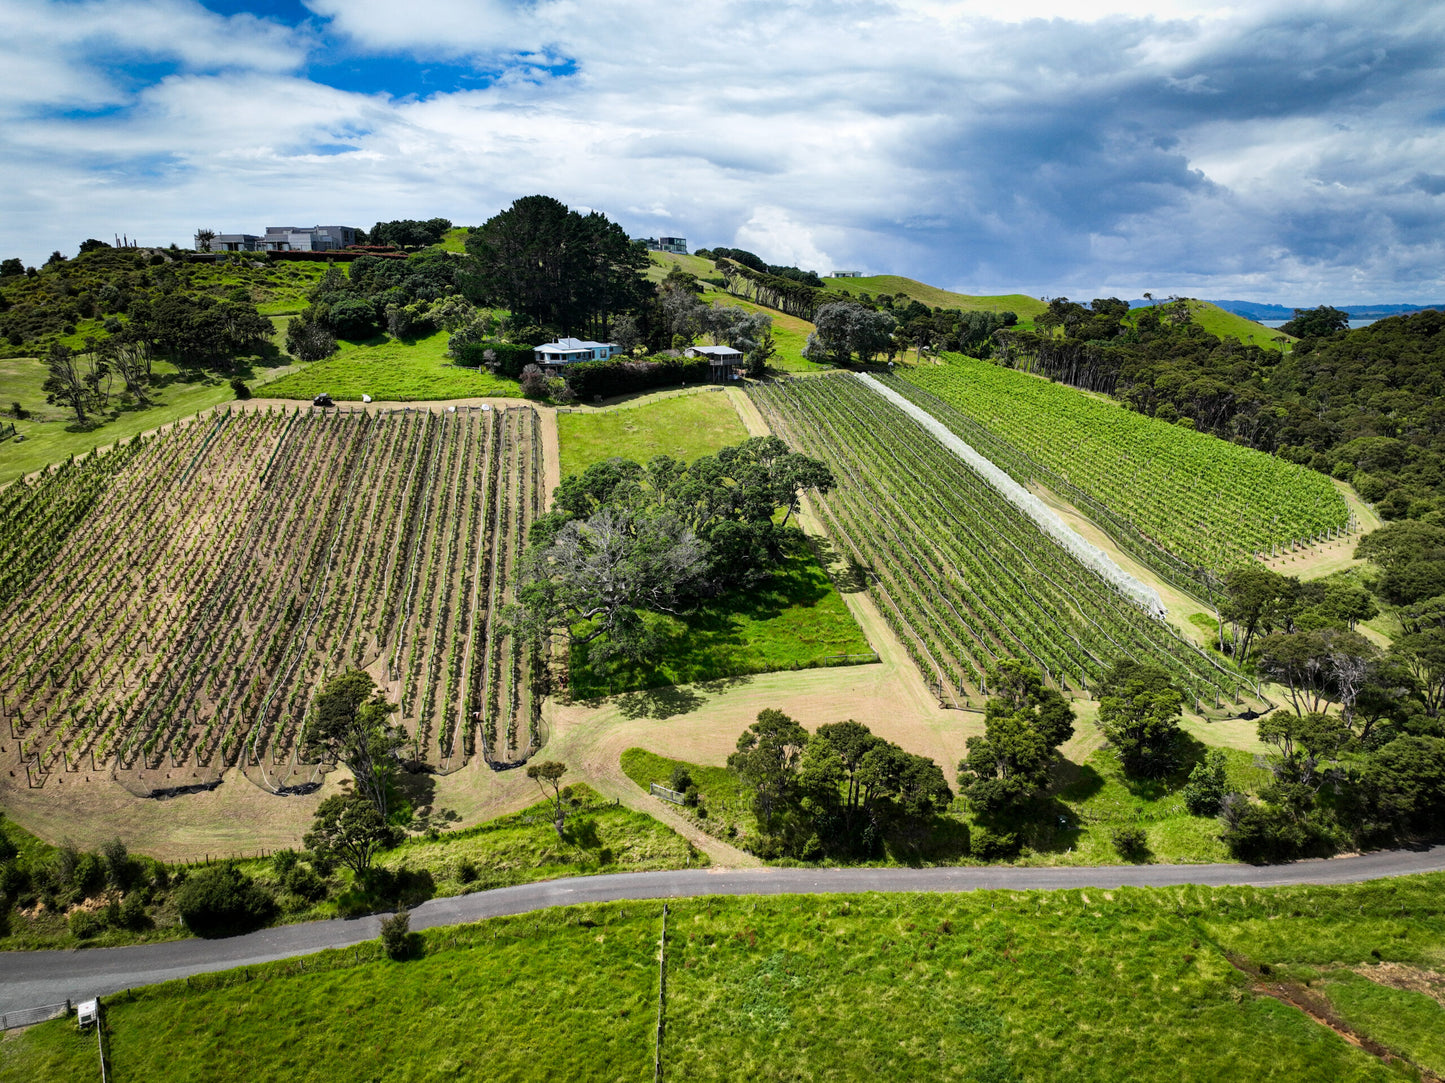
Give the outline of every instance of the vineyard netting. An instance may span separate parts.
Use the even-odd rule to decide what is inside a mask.
[[[943,702],[976,703],[987,696],[986,671],[994,661],[1012,656],[1034,662],[1052,683],[1063,689],[1094,689],[1109,666],[1120,657],[1151,662],[1165,668],[1198,705],[1239,697],[1237,672],[1184,639],[1169,625],[1126,598],[1110,582],[1043,533],[1036,523],[893,401],[846,373],[772,382],[748,391],[774,431],[796,449],[829,462],[837,487],[814,503],[837,545],[868,581],[877,606]]]
[[[279,790],[314,776],[317,765],[306,764],[304,728],[316,686],[347,667],[365,668],[399,709],[410,759],[434,771],[454,770],[478,752],[493,764],[524,760],[536,746],[546,663],[497,619],[542,494],[541,445],[534,410],[473,408],[384,412],[232,409],[64,466],[0,495],[6,544],[0,570],[0,711],[33,781],[61,771],[145,781],[138,789],[176,790],[221,768],[239,765],[261,784]]]

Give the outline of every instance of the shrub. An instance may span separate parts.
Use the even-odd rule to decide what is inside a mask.
[[[415,952],[420,938],[411,933],[409,925],[409,912],[404,908],[393,915],[382,920],[380,927],[380,939],[389,958],[396,961],[401,961],[411,957]]]
[[[245,400],[252,397],[252,391],[243,379],[238,377],[231,380],[230,385],[237,400]]]
[[[1276,806],[1257,804],[1242,804],[1229,810],[1232,814],[1221,839],[1236,859],[1254,864],[1289,861],[1303,855],[1313,840],[1312,834],[1304,823],[1292,817],[1287,810]]]
[[[534,364],[529,364],[523,370],[521,377],[521,388],[523,395],[529,398],[538,399],[546,397],[548,390],[548,379],[540,367]]]
[[[229,864],[202,870],[191,875],[175,894],[176,905],[184,924],[197,935],[208,938],[224,937],[250,931],[268,922],[275,913],[275,901],[269,893]]]
[[[123,927],[135,931],[141,930],[150,926],[151,921],[146,910],[146,901],[144,895],[138,891],[129,891],[120,903],[117,923]]]
[[[136,867],[123,843],[118,837],[104,844],[100,850],[105,866],[106,876],[111,886],[120,890],[126,890],[135,878]]]
[[[99,914],[87,911],[78,910],[71,913],[68,920],[68,925],[71,933],[78,939],[87,939],[96,935],[105,930],[106,924],[105,919]]]
[[[288,892],[310,902],[315,902],[325,897],[327,889],[324,880],[312,869],[298,862],[292,864],[281,879],[282,886]]]
[[[479,877],[477,866],[471,861],[467,859],[462,859],[457,863],[455,877],[458,882],[466,884],[475,882]]]
[[[461,331],[449,340],[448,351],[458,365],[469,367],[494,366],[498,374],[513,378],[519,377],[525,367],[534,362],[534,350],[529,346],[484,339],[460,343]]]
[[[1145,829],[1137,825],[1126,825],[1115,828],[1111,835],[1112,842],[1117,853],[1126,860],[1137,861],[1146,856],[1148,851]]]
[[[970,849],[972,856],[984,861],[1013,858],[1018,853],[1019,843],[1016,834],[1011,832],[998,832],[982,827],[977,827],[971,832]]]
[[[586,402],[596,396],[607,397],[676,384],[707,382],[710,366],[706,359],[663,357],[639,362],[623,358],[582,362],[568,366],[565,377],[568,385],[579,398]]]
[[[693,780],[689,770],[685,765],[679,764],[672,771],[669,782],[669,788],[684,794],[693,784]]]
[[[1184,803],[1191,814],[1199,816],[1213,816],[1219,813],[1227,791],[1226,765],[1228,760],[1222,751],[1212,750],[1206,754],[1205,759],[1194,767],[1182,792]]]
[[[308,362],[322,359],[336,352],[337,344],[335,337],[325,328],[312,321],[298,316],[288,324],[286,338],[286,350],[299,360]]]

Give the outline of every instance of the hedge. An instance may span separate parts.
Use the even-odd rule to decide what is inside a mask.
[[[523,369],[534,361],[534,347],[497,341],[481,341],[464,346],[455,360],[458,365],[469,367],[480,367],[487,363],[484,356],[487,350],[493,351],[499,374],[512,378],[519,377]]]
[[[688,383],[706,383],[709,375],[709,362],[707,358],[680,358],[660,357],[642,361],[620,358],[576,363],[567,367],[563,374],[570,389],[583,401],[598,397],[610,397],[660,387]]]

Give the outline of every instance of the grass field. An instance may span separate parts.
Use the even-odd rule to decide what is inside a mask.
[[[325,391],[338,401],[360,401],[364,393],[380,401],[420,401],[486,397],[520,397],[518,382],[483,371],[455,366],[445,352],[449,334],[443,330],[415,340],[397,340],[382,336],[362,342],[342,342],[339,353],[311,364],[266,386],[266,396],[308,400]]]
[[[467,227],[456,227],[446,232],[437,246],[445,251],[457,253],[465,253],[465,240],[468,234]]]
[[[1285,1000],[1313,995],[1343,1029],[1424,1067],[1439,1062],[1445,1011],[1435,998],[1397,985],[1434,976],[1445,954],[1445,877],[1437,875],[1341,887],[1272,889],[1238,888],[687,899],[668,903],[663,1068],[670,1079],[1179,1080],[1395,1080],[1412,1075],[1409,1064],[1389,1066]],[[558,909],[421,934],[421,957],[399,963],[385,960],[376,944],[120,994],[106,1000],[106,1032],[114,1079],[432,1079],[647,1078],[654,1062],[661,902],[632,902]],[[62,1019],[8,1035],[0,1049],[0,1080],[30,1083],[95,1077],[96,1038]]]
[[[585,646],[573,648],[571,660],[571,694],[580,699],[675,684],[712,681],[756,673],[807,668],[827,664],[831,656],[867,652],[871,649],[823,568],[800,533],[793,536],[788,557],[778,571],[756,586],[705,603],[685,618],[648,614],[662,629],[665,644],[647,662],[619,662],[608,672],[598,672],[589,664]]]
[[[0,485],[72,455],[80,455],[235,399],[228,377],[197,371],[182,372],[168,362],[158,361],[152,366],[156,376],[152,406],[132,409],[118,404],[115,418],[87,431],[72,431],[73,413],[46,404],[42,387],[46,373],[40,361],[27,358],[0,359],[0,404],[7,406],[18,400],[32,417],[16,423],[23,440],[0,440]],[[269,354],[242,370],[251,384],[265,385],[271,367],[280,367],[291,360],[283,355]]]
[[[1229,312],[1209,302],[1188,299],[1187,303],[1194,322],[1211,334],[1222,338],[1229,337],[1264,348],[1277,350],[1281,349],[1280,337],[1291,343],[1298,340],[1283,334],[1280,330],[1266,327],[1246,318]],[[1131,316],[1137,319],[1137,315],[1145,309],[1132,309]]]
[[[673,771],[680,766],[687,770],[699,792],[700,800],[697,808],[673,807],[680,813],[688,816],[703,830],[717,837],[732,841],[755,831],[756,820],[752,812],[750,795],[737,774],[725,767],[692,764],[635,747],[627,749],[621,754],[620,763],[623,773],[646,792],[654,782],[669,786]]]
[[[894,275],[879,275],[844,279],[824,278],[824,288],[829,292],[841,295],[846,293],[856,297],[865,292],[875,297],[884,294],[916,300],[931,307],[956,308],[964,311],[981,310],[1012,311],[1022,319],[1031,318],[1047,310],[1046,303],[1028,295],[1016,294],[981,296],[961,294],[931,286],[906,277]]]
[[[582,408],[557,414],[562,476],[581,472],[596,462],[618,456],[643,464],[663,453],[687,462],[747,439],[747,433],[728,397],[716,388],[601,409]]]

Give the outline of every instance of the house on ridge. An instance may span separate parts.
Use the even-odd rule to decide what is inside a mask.
[[[735,348],[724,345],[687,347],[684,356],[696,358],[707,358],[709,365],[709,382],[725,382],[730,379],[737,379],[743,363],[743,353]]]
[[[534,347],[534,362],[545,368],[560,368],[570,364],[613,357],[623,352],[619,345],[565,337],[553,342]]]

